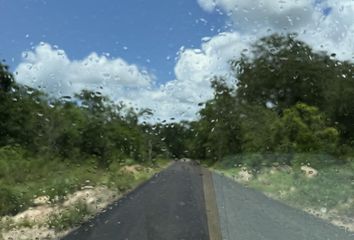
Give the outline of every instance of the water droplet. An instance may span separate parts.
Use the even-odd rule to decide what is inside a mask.
[[[106,78],[110,78],[111,77],[110,73],[103,73],[103,77]]]
[[[65,55],[64,51],[60,50],[58,50],[57,53],[58,56],[64,56]]]

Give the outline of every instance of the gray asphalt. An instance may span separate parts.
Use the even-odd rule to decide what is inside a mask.
[[[336,240],[354,240],[354,235],[304,212],[290,207],[277,201],[272,200],[261,193],[243,186],[223,176],[204,170],[204,177],[200,167],[187,163],[177,162],[123,198],[112,205],[104,212],[66,237],[62,240],[209,240]],[[215,191],[207,190],[211,186]]]
[[[201,168],[185,163],[176,163],[156,176],[151,180],[108,208],[106,212],[102,213],[93,220],[85,224],[75,231],[62,239],[67,240],[205,240],[209,239],[204,201]]]
[[[227,240],[353,240],[354,236],[337,227],[329,224],[302,211],[287,206],[277,201],[272,200],[261,193],[247,188],[223,176],[213,173],[213,178],[220,221],[220,225],[222,234],[222,239]]]

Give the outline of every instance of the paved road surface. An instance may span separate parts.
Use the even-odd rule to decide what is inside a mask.
[[[199,167],[186,163],[179,163],[174,164],[166,170],[119,201],[106,211],[68,236],[63,240],[209,240],[339,240],[354,240],[354,236],[340,229],[301,211],[289,207],[266,197],[261,193],[244,187],[223,176],[203,170],[204,175]]]
[[[354,235],[349,234],[338,228],[308,214],[302,211],[291,208],[279,202],[270,199],[261,193],[244,187],[227,178],[213,173],[214,184],[219,212],[222,235],[222,240],[354,240]]]
[[[205,210],[201,170],[199,168],[187,163],[178,163],[173,165],[153,179],[130,194],[125,198],[121,200],[110,209],[68,236],[63,239],[67,240],[208,240],[208,230]]]

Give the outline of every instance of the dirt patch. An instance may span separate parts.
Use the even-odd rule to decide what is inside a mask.
[[[18,214],[12,218],[13,222],[16,224],[20,224],[26,221],[28,221],[34,224],[38,224],[46,222],[51,215],[59,209],[55,206],[44,205],[42,206],[34,207],[27,210]]]
[[[66,197],[67,200],[61,205],[64,207],[68,207],[73,206],[79,203],[83,203],[86,204],[90,212],[95,212],[100,211],[106,207],[108,206],[108,204],[115,200],[118,196],[118,195],[115,191],[110,190],[106,187],[97,187],[95,188],[91,187],[87,189],[89,187],[83,187],[84,190],[78,191]]]
[[[238,174],[237,179],[241,182],[247,182],[251,181],[254,177],[251,171],[245,168],[243,168]]]
[[[135,175],[136,174],[137,174],[144,169],[143,168],[141,165],[131,165],[129,166],[125,166],[120,169],[123,173],[124,172]]]
[[[97,213],[103,210],[119,196],[116,192],[110,190],[106,187],[96,187],[86,186],[81,190],[69,195],[65,197],[66,199],[62,204],[46,204],[42,201],[40,206],[33,207],[12,217],[6,216],[1,220],[11,222],[9,231],[1,233],[4,240],[27,240],[34,239],[39,240],[58,239],[66,234],[65,232],[59,233],[55,232],[53,229],[49,229],[46,225],[52,215],[57,214],[79,203],[85,204],[91,213]]]
[[[33,228],[24,228],[14,229],[4,234],[3,233],[3,238],[7,240],[26,240],[35,239],[42,240],[55,239],[59,239],[59,236],[53,231],[55,230],[50,230],[44,227],[35,227]]]
[[[121,172],[130,174],[135,175],[140,174],[138,173],[144,172],[149,173],[153,171],[153,169],[148,167],[145,167],[141,165],[137,164],[133,165],[127,166],[125,166],[120,169]]]

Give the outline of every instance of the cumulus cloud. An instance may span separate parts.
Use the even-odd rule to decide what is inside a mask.
[[[145,92],[145,95],[141,99],[149,98],[150,108],[157,109],[158,116],[163,119],[175,118],[177,120],[185,119],[186,120],[191,120],[196,118],[199,108],[198,104],[209,100],[213,95],[213,91],[211,87],[210,81],[213,76],[223,76],[227,79],[230,79],[230,69],[229,60],[237,58],[247,47],[247,39],[242,37],[237,33],[222,33],[211,38],[204,38],[200,48],[198,49],[181,49],[177,63],[174,70],[176,79],[160,86],[154,90]]]
[[[300,35],[300,38],[307,42],[316,50],[324,50],[330,53],[336,53],[338,58],[345,60],[353,60],[354,52],[354,45],[352,40],[354,37],[354,23],[353,19],[354,13],[354,2],[350,0],[342,0],[340,1],[329,0],[321,2],[320,7],[322,11],[322,14],[316,13],[312,24],[310,28],[304,29]]]
[[[315,6],[310,0],[293,0],[289,1],[283,0],[255,0],[251,1],[247,0],[198,0],[201,7],[207,11],[211,11],[218,9],[222,11],[230,17],[238,31],[247,32],[253,31],[258,32],[263,27],[275,29],[295,29],[308,24],[312,17]]]
[[[242,51],[247,48],[247,39],[242,37],[237,33],[233,33],[222,33],[211,38],[204,38],[200,49],[186,49],[180,52],[179,59],[175,67],[175,74],[177,80],[171,83],[174,86],[171,91],[171,94],[180,99],[186,99],[192,102],[202,102],[208,99],[212,96],[212,90],[210,87],[210,81],[213,76],[224,76],[226,79],[230,73],[230,69],[229,60],[239,57]],[[184,93],[181,97],[179,91],[172,92],[177,85],[179,89],[184,89]]]
[[[199,108],[198,103],[203,102],[211,98],[213,93],[210,84],[210,79],[216,75],[228,76],[229,70],[229,65],[227,61],[236,57],[247,47],[246,39],[242,39],[238,33],[223,33],[211,38],[204,38],[200,49],[181,49],[175,69],[176,79],[157,86],[154,82],[155,77],[135,65],[131,65],[119,58],[113,59],[93,53],[81,60],[71,60],[64,50],[56,48],[47,43],[42,43],[30,51],[24,52],[22,61],[16,69],[16,78],[18,82],[33,87],[40,88],[52,95],[59,97],[65,95],[72,95],[79,92],[83,89],[98,90],[115,101],[123,101],[128,104],[135,107],[152,109],[155,113],[154,119],[168,120],[173,118],[177,120],[191,120],[196,118],[196,114]]]
[[[63,95],[70,95],[83,89],[96,89],[104,87],[113,91],[119,91],[123,88],[132,87],[146,87],[150,85],[155,77],[140,69],[135,65],[130,65],[120,58],[114,59],[110,59],[106,56],[100,56],[96,53],[92,53],[82,60],[70,60],[64,50],[54,48],[46,43],[41,43],[32,51],[27,51],[22,54],[22,61],[18,66],[16,70],[16,77],[18,82],[35,87],[39,87],[52,94]]]
[[[236,31],[242,35],[252,35],[256,37],[260,37],[269,34],[269,32],[297,32],[300,38],[310,44],[315,50],[319,50],[331,52],[336,52],[338,57],[342,59],[350,59],[353,57],[354,47],[352,40],[354,36],[354,23],[353,19],[354,9],[354,2],[351,0],[342,0],[340,1],[332,0],[256,0],[252,1],[246,0],[198,0],[199,5],[205,10],[210,12],[218,10],[219,12],[228,16],[233,25],[232,31]]]
[[[81,91],[82,89],[97,90],[108,96],[113,100],[118,102],[122,101],[131,106],[142,108],[151,108],[155,113],[155,119],[169,119],[174,118],[177,120],[195,118],[196,108],[198,102],[206,99],[205,95],[198,96],[199,86],[208,89],[209,84],[202,85],[193,83],[199,77],[194,77],[190,79],[178,80],[171,81],[160,86],[156,86],[154,82],[155,77],[135,65],[129,64],[120,58],[110,59],[106,56],[93,53],[89,54],[86,58],[79,60],[71,60],[64,50],[56,48],[47,43],[41,43],[31,51],[27,51],[22,54],[22,61],[15,70],[16,81],[22,84],[41,89],[53,96],[58,97],[69,95],[70,96]],[[183,73],[178,74],[183,78]],[[181,58],[184,59],[184,52]]]
[[[249,48],[251,43],[259,38],[274,32],[282,33],[293,32],[298,33],[300,39],[308,43],[315,50],[336,53],[338,58],[344,60],[354,59],[354,45],[352,41],[354,37],[354,0],[344,0],[340,1],[332,0],[256,0],[252,1],[246,0],[197,0],[203,9],[210,12],[215,11],[227,15],[232,23],[232,27],[229,32],[225,32],[203,40],[199,49],[184,49],[179,53],[180,57],[175,67],[176,80],[171,83],[171,95],[176,99],[188,99],[192,102],[204,101],[212,97],[212,90],[209,83],[211,76],[220,75],[228,77],[230,73],[229,60],[239,58],[243,50]],[[184,93],[176,90],[185,89]]]
[[[257,39],[272,32],[297,32],[300,38],[308,43],[316,50],[335,52],[340,59],[352,59],[354,55],[354,45],[352,41],[354,37],[354,2],[350,0],[259,0],[196,0],[205,11],[217,11],[228,16],[233,25],[230,31],[202,39],[200,48],[191,49],[181,49],[178,54],[178,59],[174,69],[176,78],[164,84],[158,85],[154,84],[155,77],[142,68],[118,58],[113,59],[106,56],[93,53],[81,60],[70,60],[65,51],[44,43],[40,44],[34,50],[23,53],[23,61],[17,68],[17,81],[35,87],[40,87],[53,94],[70,95],[83,89],[99,89],[115,101],[123,101],[137,107],[150,108],[155,111],[155,119],[162,119],[191,120],[196,118],[198,109],[198,103],[206,101],[212,97],[213,92],[210,86],[210,78],[216,75],[222,75],[228,79],[230,75],[229,60],[239,58],[241,54],[249,45]]]

